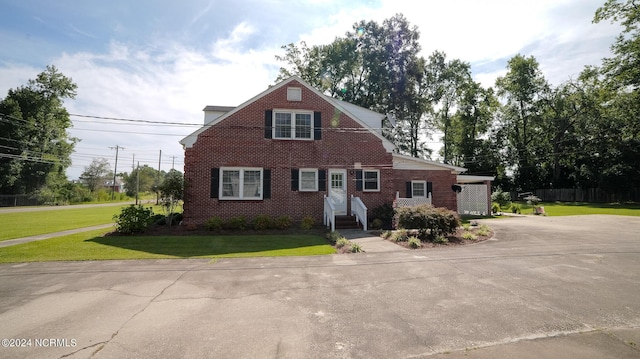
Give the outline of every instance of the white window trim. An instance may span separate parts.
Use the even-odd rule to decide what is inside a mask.
[[[219,200],[263,200],[264,192],[264,172],[263,168],[251,167],[221,167],[219,171]],[[260,197],[245,197],[243,192],[244,192],[244,171],[260,171],[260,178],[259,182],[260,190]],[[224,196],[223,185],[223,181],[224,177],[223,175],[224,171],[239,171],[239,197],[234,197]]]
[[[378,170],[371,170],[363,169],[362,174],[362,188],[363,192],[380,192],[380,171]],[[375,172],[376,174],[376,189],[366,189],[366,181],[367,183],[366,177],[366,173],[369,172]]]
[[[300,170],[299,168],[298,183],[298,190],[302,192],[317,192],[318,190],[318,169],[316,168],[301,168]],[[312,189],[303,189],[302,186],[302,173],[304,172],[314,172],[315,176],[314,188]]]
[[[426,198],[428,197],[427,188],[427,181],[421,180],[418,181],[414,180],[415,181],[411,181],[411,192],[412,198]],[[416,196],[414,193],[414,184],[417,184],[415,183],[419,183],[423,185],[424,191],[424,195],[422,196]]]
[[[279,140],[292,140],[307,141],[314,140],[314,112],[306,110],[297,110],[277,109],[272,110],[272,138]],[[291,114],[291,137],[280,137],[276,136],[276,113],[287,113]],[[296,114],[303,114],[310,115],[310,138],[299,137],[301,138],[296,137]]]

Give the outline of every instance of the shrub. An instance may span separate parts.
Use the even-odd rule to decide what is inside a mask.
[[[336,244],[335,244],[337,248],[348,247],[349,247],[351,243],[348,239],[344,237],[340,237],[336,242]]]
[[[487,236],[490,234],[490,230],[487,226],[486,228],[482,227],[475,232],[479,235],[482,236]]]
[[[449,241],[447,237],[442,235],[438,235],[433,238],[433,242],[437,244],[447,244]]]
[[[466,223],[462,225],[462,228],[466,231],[470,231],[471,229],[471,225],[470,223]]]
[[[371,222],[371,228],[374,229],[381,229],[383,226],[383,221],[381,219],[377,218]]]
[[[116,223],[116,231],[121,233],[130,234],[143,232],[153,221],[153,211],[151,207],[146,208],[141,205],[131,205],[122,209],[121,213],[112,216]]]
[[[491,200],[499,205],[499,209],[498,213],[503,208],[504,208],[508,207],[511,201],[511,197],[509,192],[503,192],[502,190],[498,189],[491,194]]]
[[[332,231],[332,232],[327,233],[326,237],[329,242],[333,245],[335,245],[336,244],[338,239],[342,238],[341,234],[340,233],[336,231]]]
[[[391,237],[392,241],[397,242],[402,242],[407,241],[409,237],[408,230],[404,229],[399,229],[392,233]]]
[[[313,217],[309,216],[305,216],[302,220],[300,224],[300,228],[303,230],[307,230],[312,229],[315,224],[315,221]]]
[[[512,213],[517,214],[515,213],[520,214],[521,212],[521,205],[516,203],[512,203],[511,205],[511,209]]]
[[[252,225],[253,229],[258,230],[265,230],[273,228],[274,224],[274,222],[271,216],[267,215],[259,215],[254,218]]]
[[[223,227],[224,222],[223,221],[220,217],[214,216],[210,218],[203,224],[205,228],[210,231],[214,231],[221,230]]]
[[[245,216],[237,216],[229,218],[223,225],[224,230],[225,229],[232,230],[242,230],[246,229],[247,225],[247,220]]]
[[[462,238],[466,240],[473,240],[473,241],[477,240],[477,236],[474,234],[470,232],[466,232],[462,234]]]
[[[497,213],[501,212],[501,208],[499,204],[495,202],[493,202],[492,205],[492,211],[493,213]]]
[[[395,211],[391,203],[386,203],[374,208],[371,212],[371,217],[375,223],[375,219],[379,219],[382,223],[379,228],[390,229],[392,228],[392,222],[394,215]],[[372,223],[372,228],[379,229],[374,227],[373,226],[373,221]]]
[[[393,233],[392,231],[386,230],[381,233],[381,237],[384,239],[388,240],[389,239],[392,237]]]
[[[426,235],[430,239],[440,236],[445,236],[454,233],[460,225],[459,215],[453,211],[443,208],[437,208],[427,205],[419,205],[419,206],[399,208],[396,212],[395,220],[399,228],[412,229],[419,229],[422,235]]]
[[[408,239],[408,246],[413,249],[416,249],[422,247],[422,245],[421,241],[417,237],[413,236],[409,238]]]
[[[292,221],[291,217],[284,215],[286,216],[281,216],[275,219],[275,228],[283,230],[290,228]]]
[[[363,252],[363,251],[359,244],[357,243],[351,243],[351,250],[349,250],[353,253],[358,253]]]

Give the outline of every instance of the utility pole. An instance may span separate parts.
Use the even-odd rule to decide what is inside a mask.
[[[112,200],[116,199],[115,198],[116,178],[117,170],[117,166],[119,149],[125,150],[124,149],[124,148],[119,146],[119,145],[114,146],[116,147],[109,147],[110,149],[114,149],[116,150],[116,154],[114,170],[113,184],[112,193]]]
[[[135,168],[135,153],[133,154],[132,167],[132,172]]]
[[[139,191],[139,160],[138,163],[138,171],[136,173],[136,205],[138,205]]]
[[[172,156],[172,169],[174,169],[175,157],[176,156]]]
[[[160,172],[161,168],[161,164],[162,150],[159,151],[159,152],[158,171],[156,183],[156,190],[160,183],[160,178],[161,174]],[[157,191],[157,198],[156,205],[160,204],[159,203],[159,191]]]

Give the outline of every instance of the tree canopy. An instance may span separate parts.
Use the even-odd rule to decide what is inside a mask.
[[[71,164],[70,157],[77,139],[70,137],[67,130],[72,124],[64,105],[64,99],[75,99],[77,86],[72,80],[59,72],[55,66],[47,66],[46,70],[39,74],[35,79],[29,80],[26,86],[21,86],[16,89],[10,89],[6,97],[0,101],[0,145],[2,149],[0,156],[0,194],[30,194],[47,187],[54,189],[63,186],[66,182],[66,170]]]

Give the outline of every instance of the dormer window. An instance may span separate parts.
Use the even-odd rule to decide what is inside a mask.
[[[302,99],[301,92],[301,88],[297,87],[288,87],[287,90],[287,100],[290,101],[301,101]]]

